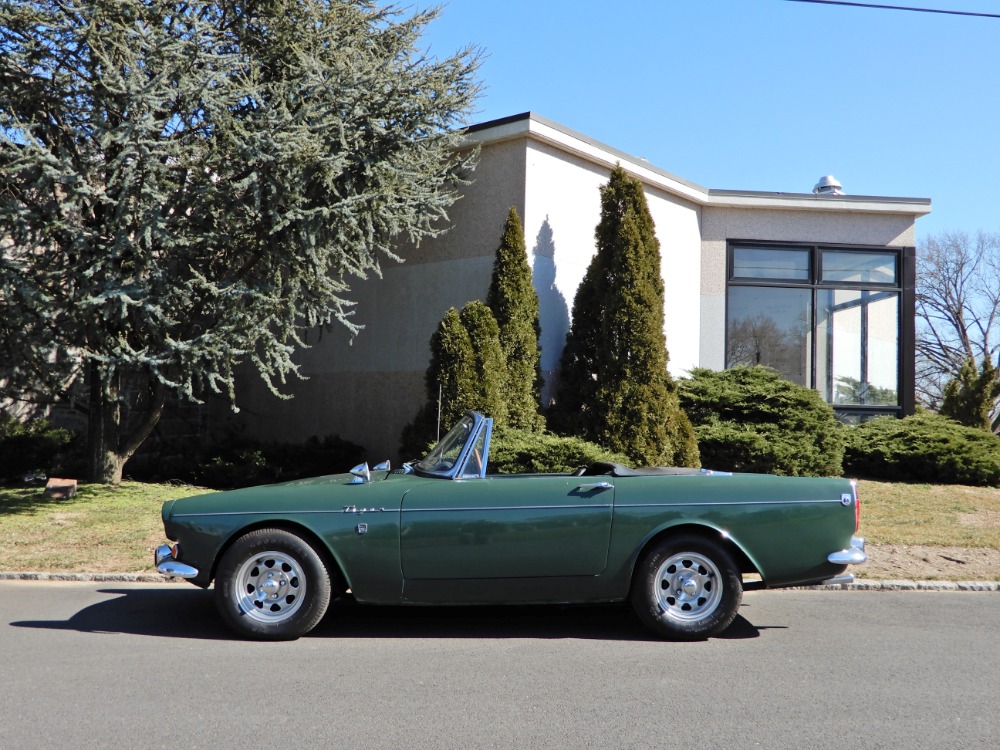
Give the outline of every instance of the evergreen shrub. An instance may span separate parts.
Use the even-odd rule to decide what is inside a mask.
[[[499,340],[504,358],[505,388],[504,399],[508,413],[507,422],[511,427],[537,430],[544,429],[544,419],[540,413],[540,392],[543,382],[540,367],[540,350],[538,340],[540,332],[539,300],[532,283],[532,273],[529,265],[521,220],[515,208],[510,207],[496,254],[490,286],[486,301],[499,326]]]
[[[549,473],[564,473],[574,471],[581,466],[598,461],[628,464],[628,457],[605,450],[601,447],[578,438],[557,436],[550,433],[508,428],[496,428],[491,439],[487,471],[492,474]]]
[[[963,426],[946,417],[928,412],[922,412],[904,419],[880,418],[846,430],[845,472],[850,475],[882,480],[1000,487],[1000,438],[981,429]]]
[[[45,419],[36,419],[23,422],[6,413],[0,412],[0,481],[20,480],[25,476],[36,472],[43,473],[47,476],[60,469],[71,453],[75,439],[74,433],[66,429],[54,426]]]
[[[597,249],[574,299],[572,323],[561,357],[559,387],[551,415],[553,427],[563,434],[579,436],[629,456],[638,465],[696,466],[700,463],[692,426],[678,404],[677,388],[667,368],[669,359],[664,331],[664,286],[661,274],[661,252],[642,184],[617,165],[612,171],[608,183],[601,188],[601,219],[594,232]]]
[[[266,442],[240,437],[219,444],[207,450],[202,459],[195,464],[189,475],[180,478],[198,485],[215,489],[227,489],[279,482],[345,472],[365,459],[364,448],[333,434],[321,439],[315,436],[302,443],[288,443]]]
[[[711,469],[796,476],[841,476],[844,451],[843,427],[837,420],[833,410],[815,390],[784,380],[773,369],[758,367],[734,367],[720,372],[699,368],[694,369],[689,377],[678,382],[681,405],[694,425],[703,466]]]

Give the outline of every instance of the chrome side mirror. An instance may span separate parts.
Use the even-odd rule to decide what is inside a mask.
[[[367,461],[352,468],[350,472],[354,477],[349,484],[365,484],[371,482],[370,470],[368,466]]]
[[[390,460],[386,460],[374,466],[373,469],[375,471],[388,471],[391,469]]]

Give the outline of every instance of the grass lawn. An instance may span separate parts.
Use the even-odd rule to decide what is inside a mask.
[[[1000,489],[949,485],[906,484],[869,481],[859,482],[861,504],[861,523],[860,534],[870,542],[882,544],[922,545],[1000,549]]]
[[[0,571],[115,573],[120,572],[152,572],[152,552],[164,539],[159,510],[164,501],[207,491],[195,487],[124,482],[120,486],[82,485],[76,498],[52,501],[43,497],[41,488],[0,488]],[[861,534],[871,543],[1000,549],[1000,489],[953,486],[899,484],[865,481],[860,484],[862,508]]]
[[[44,498],[42,488],[0,488],[0,570],[7,571],[108,573],[113,572],[153,572],[152,557],[155,547],[166,542],[159,513],[164,501],[208,491],[196,487],[123,482],[120,486],[81,485],[77,497],[61,500]]]

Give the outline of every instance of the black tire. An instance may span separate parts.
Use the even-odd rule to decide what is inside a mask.
[[[702,536],[684,534],[665,539],[649,548],[641,557],[635,569],[631,594],[632,605],[642,622],[660,636],[677,640],[705,639],[723,632],[736,617],[742,598],[742,577],[731,556],[723,546]]]
[[[313,547],[295,534],[284,530],[267,528],[250,532],[237,539],[223,556],[217,569],[215,584],[215,599],[218,610],[225,621],[238,635],[257,640],[294,640],[313,629],[325,615],[331,599],[331,584],[330,575],[322,559]]]

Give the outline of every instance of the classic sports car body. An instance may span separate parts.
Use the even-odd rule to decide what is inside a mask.
[[[572,474],[488,475],[487,470],[493,421],[469,411],[425,459],[396,470],[361,465],[351,473],[168,501],[161,511],[167,537],[178,544],[158,548],[155,563],[162,574],[182,577],[203,588],[215,581],[217,607],[224,618],[241,635],[267,639],[293,639],[313,628],[323,616],[331,598],[349,591],[358,602],[390,604],[589,602],[631,600],[641,620],[666,638],[702,638],[722,632],[736,616],[744,588],[850,582],[845,566],[865,561],[864,541],[856,537],[859,509],[855,483],[843,479],[792,478],[668,468],[634,470],[615,464],[592,464]]]

